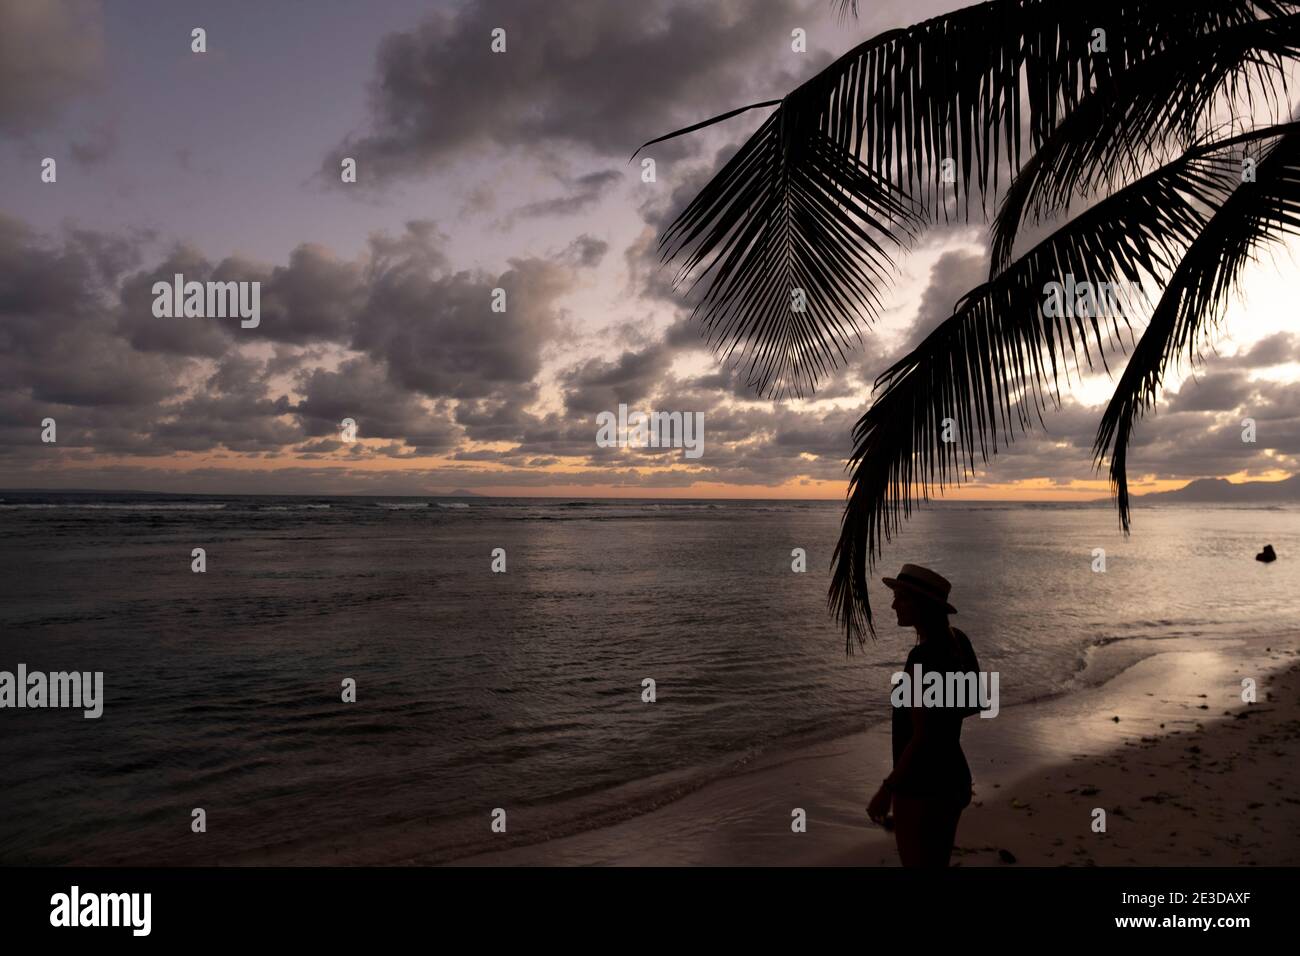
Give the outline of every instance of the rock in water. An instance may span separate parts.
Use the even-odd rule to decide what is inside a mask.
[[[1275,561],[1277,556],[1271,544],[1267,544],[1262,551],[1255,556],[1255,560],[1267,563]]]

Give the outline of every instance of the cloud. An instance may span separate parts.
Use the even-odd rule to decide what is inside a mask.
[[[52,406],[130,406],[160,401],[177,391],[175,380],[185,363],[139,353],[118,335],[113,318],[113,286],[121,271],[138,259],[138,242],[83,230],[66,230],[61,243],[51,243],[20,222],[0,214],[0,311],[0,390],[27,395],[54,414],[60,411]]]
[[[1200,379],[1192,378],[1185,381],[1178,391],[1167,397],[1167,405],[1171,411],[1209,411],[1232,410],[1240,406],[1253,389],[1245,374],[1238,370],[1211,372]]]
[[[48,127],[69,102],[94,89],[100,79],[104,63],[103,13],[97,0],[0,0],[0,132],[23,135]]]
[[[929,283],[920,299],[916,317],[902,335],[902,344],[898,352],[900,356],[914,349],[924,338],[944,321],[952,316],[955,304],[967,293],[987,279],[987,257],[982,254],[960,249],[943,253],[932,268]]]
[[[669,304],[677,308],[685,307],[690,300],[688,283],[678,288],[673,286],[681,264],[661,261],[660,239],[670,225],[737,151],[742,143],[733,142],[716,151],[709,163],[683,166],[672,180],[675,184],[671,191],[653,190],[637,210],[647,226],[624,252],[629,278],[629,287],[644,298]]]
[[[620,403],[633,404],[639,402],[648,395],[666,370],[672,349],[661,341],[641,351],[627,351],[612,362],[597,358],[586,361],[566,371],[560,378],[565,389],[565,407],[572,414],[594,414],[604,410],[614,410]]]
[[[134,273],[121,285],[119,307],[116,311],[118,331],[127,343],[138,352],[167,354],[177,356],[218,358],[230,347],[229,326],[238,327],[238,321],[202,320],[179,317],[161,320],[153,315],[154,283],[158,281],[172,282],[176,273],[184,276],[185,281],[205,282],[217,278],[215,269],[199,250],[183,245],[174,248],[163,261],[154,267]]]
[[[366,290],[361,268],[357,264],[341,261],[328,249],[316,243],[304,243],[293,249],[286,267],[277,266],[267,273],[262,290],[261,310],[262,321],[258,328],[262,335],[280,342],[303,344],[325,341],[342,342],[351,334],[353,319],[365,298]]]
[[[826,53],[790,54],[788,32],[772,25],[807,21],[811,11],[800,0],[719,0],[706,4],[652,0],[628,4],[594,0],[574,0],[563,9],[530,0],[501,0],[490,4],[467,4],[450,11],[437,11],[416,28],[388,35],[379,46],[371,95],[371,128],[346,140],[325,159],[322,167],[333,176],[343,156],[352,156],[382,177],[426,172],[446,162],[485,148],[574,146],[625,159],[642,142],[693,121],[788,90],[830,61]],[[679,156],[691,145],[685,139],[657,147],[658,157]],[[506,52],[491,52],[492,34],[497,27],[506,30]],[[754,63],[768,64],[756,77]]]
[[[583,234],[574,240],[565,250],[565,258],[577,267],[593,269],[600,265],[609,248],[609,244],[602,240]]]
[[[521,219],[552,218],[577,214],[594,206],[609,189],[624,178],[624,174],[617,170],[608,169],[591,173],[566,181],[569,190],[565,195],[528,203],[514,210],[497,224],[499,228],[508,229]]]
[[[367,293],[359,265],[339,260],[331,251],[315,243],[302,243],[291,252],[288,265],[272,267],[232,256],[213,266],[195,248],[178,245],[163,261],[130,277],[122,287],[119,327],[134,347],[140,350],[209,357],[219,357],[234,345],[263,340],[297,344],[346,341],[353,333],[353,324]],[[172,283],[178,273],[187,282],[259,282],[259,325],[245,329],[237,319],[171,317],[163,320],[153,315],[154,282]]]
[[[575,274],[571,267],[539,258],[511,259],[509,270],[497,277],[478,272],[437,273],[421,267],[408,255],[378,257],[369,277],[367,299],[356,320],[351,347],[385,361],[397,383],[434,397],[483,398],[496,388],[530,382],[541,369],[541,350],[559,330],[555,300],[570,289]],[[492,311],[496,288],[504,291],[505,312]]]
[[[168,414],[153,424],[150,433],[150,441],[160,451],[205,451],[220,448],[242,453],[277,452],[286,445],[301,440],[302,432],[297,426],[281,418],[288,411],[287,402],[268,399],[254,384],[227,392],[200,392],[167,410]]]
[[[388,438],[407,443],[423,454],[442,452],[454,447],[460,430],[443,414],[391,381],[382,365],[364,356],[345,361],[336,372],[318,368],[301,372],[299,386],[303,398],[293,409],[308,437],[339,436],[342,420],[349,417],[356,422],[358,439]]]
[[[1184,401],[1177,401],[1178,393],[1163,401],[1136,426],[1127,462],[1130,481],[1145,477],[1180,480],[1245,473],[1262,474],[1281,469],[1294,472],[1300,463],[1300,383],[1257,382],[1242,384],[1232,372],[1221,383],[1206,376],[1198,386],[1189,381],[1183,387]],[[1082,405],[1067,396],[1061,407],[1044,416],[1046,427],[1021,436],[984,468],[984,479],[997,482],[1049,477],[1063,481],[1106,476],[1093,471],[1091,450],[1103,407]],[[1249,416],[1257,419],[1257,441],[1242,442],[1242,418]],[[1208,382],[1213,400],[1192,400]]]
[[[1213,364],[1219,367],[1263,368],[1296,362],[1300,362],[1300,335],[1286,332],[1278,332],[1261,339],[1248,349],[1229,357],[1215,358]]]
[[[87,131],[86,136],[71,143],[69,148],[73,161],[83,167],[91,167],[101,164],[115,152],[118,144],[117,125],[111,121],[98,124]]]
[[[95,467],[94,485],[117,473],[125,485],[162,488],[169,483],[146,461],[181,454],[297,462],[303,470],[269,472],[253,490],[351,491],[510,486],[542,489],[554,483],[652,489],[716,482],[765,488],[801,481],[842,481],[853,425],[870,401],[871,363],[892,357],[873,339],[870,355],[829,377],[813,402],[757,402],[740,370],[713,359],[700,371],[701,339],[683,309],[666,326],[629,317],[586,332],[568,325],[562,301],[607,254],[608,244],[584,232],[549,257],[513,258],[502,275],[453,267],[447,238],[432,221],[414,221],[395,234],[376,233],[356,260],[343,260],[318,243],[300,242],[281,265],[229,258],[213,265],[198,249],[174,246],[153,266],[143,266],[152,238],[67,229],[51,241],[13,219],[0,222],[0,452],[4,481],[40,474],[44,483],[62,480],[51,459]],[[1172,393],[1139,427],[1131,455],[1133,472],[1185,478],[1294,467],[1300,455],[1300,387],[1248,379],[1248,368],[1273,364],[1295,344],[1285,336],[1252,349]],[[985,469],[983,480],[1001,482],[1049,476],[1062,482],[1093,477],[1091,446],[1101,409],[1067,400],[1047,417],[1047,429],[1024,436]],[[243,331],[233,322],[153,319],[149,283],[174,269],[194,277],[258,277],[264,284],[262,326]],[[689,461],[676,450],[597,448],[595,416],[622,403],[640,409],[704,413],[705,456]],[[906,348],[946,316],[984,262],[976,253],[940,254],[897,337]],[[205,465],[183,467],[196,491],[219,481],[230,491],[249,479]],[[366,460],[410,467],[420,457],[441,463],[404,476],[377,477],[355,467]],[[59,449],[39,445],[39,421],[48,414],[59,421]],[[1258,420],[1259,442],[1241,443],[1239,422],[1247,414]],[[100,459],[109,455],[140,458],[134,470],[115,471]],[[357,421],[359,443],[339,441],[344,418]],[[495,288],[506,290],[506,312],[490,309]]]

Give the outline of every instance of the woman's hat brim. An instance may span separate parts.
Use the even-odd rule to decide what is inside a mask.
[[[907,582],[890,577],[882,577],[883,583],[892,590],[902,588],[926,601],[943,606],[950,615],[958,613],[957,609],[946,601]]]

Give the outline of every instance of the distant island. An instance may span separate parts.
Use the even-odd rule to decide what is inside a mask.
[[[438,497],[468,497],[472,498],[483,497],[483,495],[473,491],[465,489],[457,489]]]
[[[1205,478],[1197,479],[1178,489],[1135,496],[1143,501],[1160,502],[1243,503],[1286,502],[1300,502],[1300,475],[1294,475],[1289,478],[1279,481],[1254,481],[1234,483],[1222,478]]]

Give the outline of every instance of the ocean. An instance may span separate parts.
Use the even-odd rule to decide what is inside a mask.
[[[888,717],[889,675],[900,667],[913,638],[893,624],[886,587],[873,590],[879,639],[851,657],[826,609],[828,569],[842,511],[839,502],[204,496],[0,491],[0,670],[104,672],[104,716],[88,721],[77,710],[4,709],[0,737],[0,864],[189,864],[256,862],[282,852],[330,863],[330,842],[371,833],[413,833],[410,855],[427,862],[454,861],[492,847],[491,811],[527,807],[530,827],[509,832],[512,842],[533,842],[637,815],[784,748],[850,733]],[[939,503],[914,515],[888,549],[877,576],[908,562],[928,565],[952,580],[957,624],[970,635],[984,669],[999,671],[1002,708],[1102,682],[1163,639],[1217,640],[1293,630],[1300,557],[1300,510],[1293,507],[1143,506],[1127,540],[1108,505]],[[1270,566],[1252,559],[1266,542],[1280,555]],[[190,831],[194,808],[206,811],[207,832]],[[794,548],[807,552],[807,573],[792,572]],[[191,571],[194,548],[205,549],[206,572]],[[505,549],[506,573],[491,571],[497,548]],[[355,680],[356,702],[341,700],[344,680]],[[655,702],[643,702],[644,680],[655,681]],[[1106,571],[1092,570],[1100,547]]]

